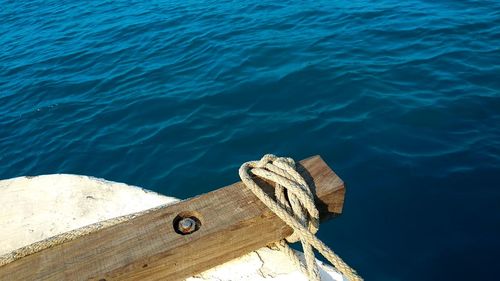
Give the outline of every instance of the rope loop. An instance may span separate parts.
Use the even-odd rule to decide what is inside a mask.
[[[292,243],[300,241],[303,247],[306,263],[304,266],[294,251],[283,241],[276,243],[276,246],[287,254],[298,267],[312,280],[316,281],[320,280],[319,272],[317,264],[315,260],[313,249],[316,249],[349,280],[357,281],[362,280],[353,269],[349,267],[346,263],[321,241],[315,235],[319,228],[319,212],[314,203],[314,196],[308,184],[297,170],[296,163],[292,158],[280,157],[270,154],[266,154],[258,161],[250,161],[245,163],[240,167],[239,172],[240,177],[244,184],[248,188],[269,208],[281,219],[293,229],[293,234],[286,238],[287,242]],[[276,201],[265,193],[259,185],[255,182],[254,177],[258,177],[274,184]]]

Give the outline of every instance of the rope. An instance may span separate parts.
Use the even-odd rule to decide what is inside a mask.
[[[276,246],[289,256],[294,264],[312,281],[319,281],[320,277],[318,268],[313,251],[314,248],[321,254],[350,281],[362,281],[363,279],[324,243],[315,236],[319,226],[319,213],[314,203],[314,198],[309,186],[301,175],[297,172],[294,160],[290,158],[276,157],[275,155],[267,154],[259,161],[252,161],[244,163],[239,170],[240,177],[244,184],[273,212],[294,230],[293,234],[285,239],[290,243],[301,241],[305,257],[305,265],[302,264],[296,254],[284,240],[276,243]],[[254,180],[252,175],[256,176],[271,182],[275,183],[275,200],[265,193],[262,189]]]

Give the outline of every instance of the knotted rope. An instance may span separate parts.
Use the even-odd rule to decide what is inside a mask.
[[[320,253],[346,277],[352,281],[359,281],[364,280],[337,255],[319,239],[315,235],[319,227],[319,213],[314,203],[314,198],[309,186],[301,175],[297,172],[294,160],[290,158],[278,157],[267,153],[260,161],[252,161],[244,163],[239,170],[240,177],[243,182],[265,205],[294,230],[293,234],[285,239],[292,244],[300,240],[304,251],[306,264],[303,265],[293,250],[283,240],[277,243],[278,248],[285,252],[291,259],[311,281],[319,281],[320,277],[318,268],[313,251],[313,247]],[[275,183],[275,193],[276,201],[266,194],[253,178],[252,175],[256,176]]]

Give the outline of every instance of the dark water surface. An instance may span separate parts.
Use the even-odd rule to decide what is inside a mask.
[[[319,153],[347,183],[348,191],[344,216],[322,226],[319,235],[368,280],[494,280],[500,247],[500,7],[499,1],[331,1],[307,2],[275,1],[268,5],[255,1],[95,1],[0,1],[0,178],[53,173],[85,174],[145,187],[169,195],[186,198],[236,181],[239,164],[270,152],[299,159]]]

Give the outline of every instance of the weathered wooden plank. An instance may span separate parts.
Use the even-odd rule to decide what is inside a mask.
[[[283,238],[291,234],[291,229],[272,213],[240,182],[160,209],[147,214],[97,232],[36,253],[4,266],[0,267],[0,280],[176,280],[186,278]],[[323,219],[340,214],[342,210],[345,190],[343,183],[318,155],[301,161],[302,173],[316,191],[316,201]],[[188,235],[182,235],[175,232],[173,220],[180,214],[194,215],[202,222],[199,230]],[[268,186],[266,190],[272,191],[272,187]]]

